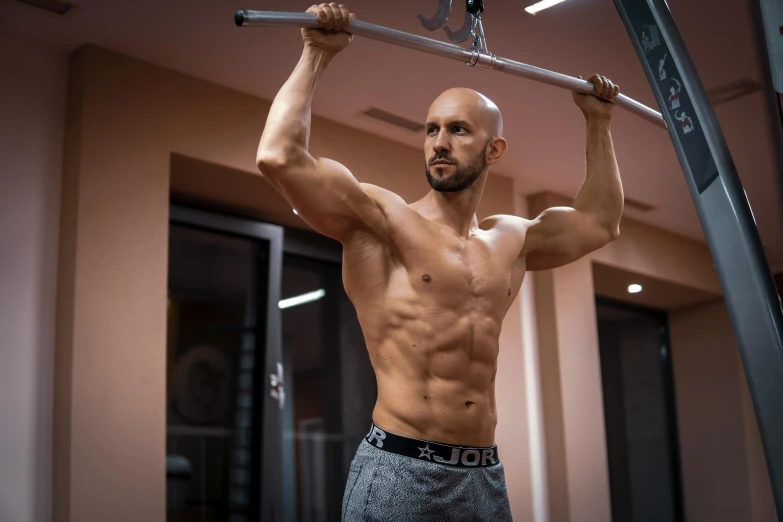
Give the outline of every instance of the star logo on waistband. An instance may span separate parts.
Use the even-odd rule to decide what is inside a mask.
[[[430,449],[428,444],[423,448],[418,448],[421,452],[419,456],[419,458],[425,457],[429,460],[431,460],[431,455],[436,452],[435,451]]]

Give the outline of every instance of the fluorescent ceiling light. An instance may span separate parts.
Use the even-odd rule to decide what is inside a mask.
[[[632,284],[628,286],[628,292],[631,293],[638,293],[642,291],[642,286],[638,284]]]
[[[278,305],[280,309],[284,309],[314,301],[323,298],[326,290],[320,289],[315,291],[310,292],[289,298],[283,299],[279,301]]]
[[[534,15],[538,12],[558,4],[566,0],[543,0],[525,8],[525,11],[532,15]]]
[[[293,213],[296,215],[298,215],[298,213],[296,209],[294,207],[293,209]]]

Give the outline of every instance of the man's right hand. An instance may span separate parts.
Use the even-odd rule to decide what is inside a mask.
[[[354,36],[342,30],[348,28],[351,19],[356,19],[356,15],[352,13],[342,4],[333,2],[312,6],[306,12],[315,14],[320,22],[325,25],[323,29],[302,29],[302,35],[305,46],[316,48],[331,54],[335,54],[346,48]]]

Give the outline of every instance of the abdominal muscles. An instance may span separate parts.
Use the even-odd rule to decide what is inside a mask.
[[[453,444],[480,446],[494,445],[494,431],[497,418],[494,390],[499,335],[502,316],[476,299],[445,300],[419,295],[409,296],[387,295],[384,305],[382,314],[364,313],[357,307],[378,383],[378,399],[373,415],[374,422],[382,429],[405,436]]]

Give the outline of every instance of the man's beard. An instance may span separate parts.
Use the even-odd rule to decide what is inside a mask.
[[[468,164],[463,166],[458,163],[456,159],[450,156],[446,153],[438,153],[425,164],[425,170],[427,179],[433,190],[440,192],[458,192],[467,189],[476,181],[483,171],[486,164],[486,156],[485,151],[483,151]],[[451,164],[455,170],[451,177],[433,176],[430,170],[434,161],[445,161]],[[434,169],[448,168],[448,166],[440,167],[436,165]]]

